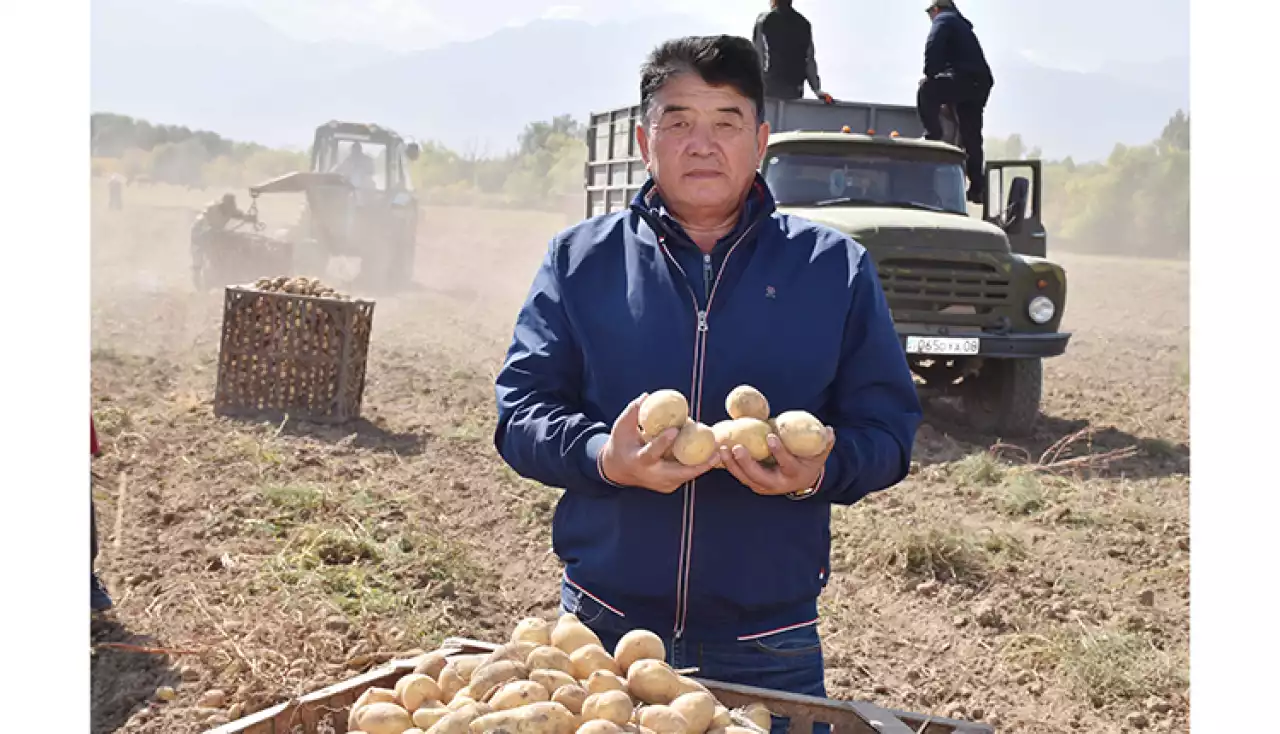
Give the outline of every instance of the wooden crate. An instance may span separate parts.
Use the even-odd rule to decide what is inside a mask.
[[[287,416],[322,423],[342,423],[359,417],[362,404],[374,305],[373,301],[324,298],[261,291],[247,286],[226,287],[214,411],[220,415]]]
[[[695,676],[725,707],[734,708],[754,702],[764,703],[775,715],[789,718],[787,734],[811,734],[814,721],[828,723],[833,734],[995,734],[992,726],[882,708],[866,702],[842,701],[787,693],[702,679]],[[392,662],[376,670],[210,730],[206,734],[345,734],[349,707],[369,687],[393,688],[398,678],[412,671],[414,663],[408,660]],[[451,638],[442,643],[441,648],[449,651],[447,656],[491,652],[497,645],[461,638]]]

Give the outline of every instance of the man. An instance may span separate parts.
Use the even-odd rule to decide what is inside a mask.
[[[928,139],[940,141],[943,137],[941,117],[943,104],[949,106],[956,118],[961,144],[967,153],[966,172],[969,182],[968,200],[981,205],[985,199],[985,175],[983,161],[983,115],[995,80],[970,21],[962,15],[951,0],[935,0],[926,8],[932,23],[925,50],[924,77],[918,91],[917,105],[920,118]]]
[[[96,509],[93,504],[92,491],[91,487],[91,611],[95,613],[104,612],[112,607],[113,603],[105,587],[94,568],[98,554],[98,536],[96,528]],[[101,456],[100,448],[96,435],[96,431],[91,415],[91,459]]]
[[[520,475],[564,490],[553,523],[553,547],[566,566],[561,609],[577,614],[610,650],[630,628],[647,628],[665,639],[672,666],[697,666],[710,679],[825,696],[816,602],[827,581],[831,504],[847,505],[906,476],[921,407],[871,259],[859,244],[838,231],[775,211],[773,195],[757,171],[770,133],[761,116],[765,92],[757,55],[745,37],[678,38],[654,50],[641,73],[642,120],[635,134],[650,176],[627,210],[599,216],[567,229],[553,239],[515,324],[513,340],[496,381],[498,452]],[[766,395],[774,414],[803,408],[834,428],[820,457],[799,459],[771,439],[776,468],[751,462],[739,446],[723,446],[709,462],[688,468],[664,457],[676,429],[642,442],[637,417],[642,397],[661,388],[677,388],[689,401],[691,417],[710,426],[727,418],[725,398],[738,384],[752,384]]]
[[[803,98],[803,86],[806,80],[815,96],[829,104],[835,103],[831,96],[822,91],[816,64],[810,21],[792,8],[792,0],[771,0],[771,10],[758,16],[754,28],[754,46],[760,58],[763,71],[766,97],[788,100]]]
[[[363,152],[363,146],[358,140],[352,143],[349,155],[336,166],[335,171],[348,177],[354,186],[358,189],[370,189],[375,187],[374,172],[374,163],[372,158]]]
[[[193,282],[201,284],[205,249],[211,245],[216,233],[223,232],[233,219],[251,223],[257,223],[256,215],[240,211],[233,193],[227,193],[220,199],[208,205],[197,218],[193,224],[191,232],[191,259],[193,271]]]

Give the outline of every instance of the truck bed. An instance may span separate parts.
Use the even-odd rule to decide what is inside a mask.
[[[635,138],[635,129],[640,117],[640,105],[632,105],[591,114],[586,137],[588,159],[585,168],[586,212],[587,218],[624,209],[648,177]],[[801,131],[840,131],[847,126],[854,132],[888,136],[894,133],[904,137],[919,137],[924,133],[914,106],[853,102],[838,102],[829,106],[816,99],[786,100],[766,99],[765,117],[774,132]]]

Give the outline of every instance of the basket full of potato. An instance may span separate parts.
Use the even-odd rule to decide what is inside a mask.
[[[485,654],[453,654],[444,648],[418,657],[412,671],[401,676],[391,688],[372,687],[365,690],[350,708],[347,730],[367,734],[667,734],[761,734],[770,730],[771,714],[763,704],[754,703],[731,710],[722,705],[704,685],[672,668],[666,661],[662,638],[648,630],[633,630],[622,637],[613,651],[606,650],[597,635],[573,614],[563,614],[554,622],[532,617],[517,623],[509,642]]]

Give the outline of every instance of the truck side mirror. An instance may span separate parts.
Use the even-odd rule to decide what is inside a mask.
[[[1013,231],[1026,217],[1026,211],[1029,199],[1030,185],[1029,178],[1018,176],[1011,181],[1005,212],[1002,218],[1003,228],[1007,231]]]
[[[406,146],[406,154],[409,160],[415,161],[419,158],[420,149],[417,143],[411,143]]]

